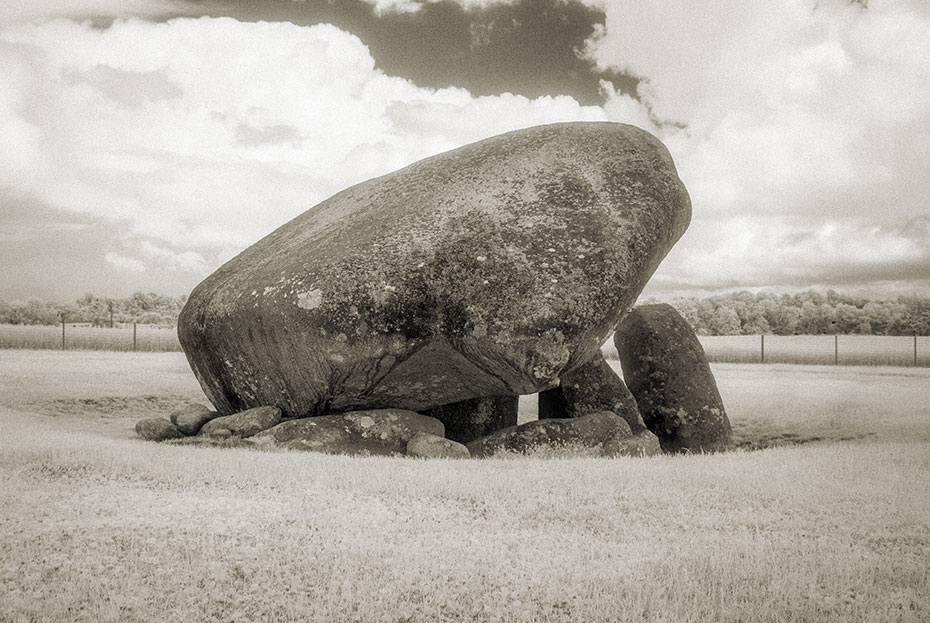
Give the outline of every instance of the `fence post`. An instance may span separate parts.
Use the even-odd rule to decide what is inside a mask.
[[[913,352],[914,366],[917,367],[918,363],[918,352],[917,341],[918,343],[917,335],[917,331],[915,330],[913,338]]]
[[[137,322],[134,321],[133,326],[133,349],[132,347],[133,352],[137,352]]]
[[[763,364],[765,363],[765,345],[764,334],[761,334],[760,362]]]
[[[838,365],[838,335],[834,335],[834,365]]]
[[[62,350],[66,350],[65,318],[62,315],[62,325],[61,342],[61,346]]]

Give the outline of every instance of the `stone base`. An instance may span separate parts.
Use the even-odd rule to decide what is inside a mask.
[[[614,412],[603,411],[576,418],[546,418],[501,430],[467,444],[468,449],[473,457],[488,457],[510,454],[524,454],[540,451],[546,452],[551,450],[557,454],[588,456],[640,456],[657,454],[661,451],[656,437],[647,430],[634,435],[627,423]]]

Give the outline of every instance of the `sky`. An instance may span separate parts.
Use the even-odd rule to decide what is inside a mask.
[[[658,269],[644,295],[662,298],[737,290],[827,289],[870,296],[930,295],[930,62],[930,4],[924,0],[783,0],[763,4],[732,0],[646,2],[631,0],[36,0],[0,9],[0,297],[71,301],[89,292],[115,298],[139,291],[184,295],[226,260],[316,203],[353,184],[435,154],[513,129],[562,121],[612,121],[635,124],[657,135],[668,147],[693,202],[692,226]]]

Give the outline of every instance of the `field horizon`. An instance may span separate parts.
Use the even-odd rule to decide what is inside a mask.
[[[930,336],[840,335],[743,335],[697,336],[711,363],[779,363],[813,365],[885,366],[930,367]],[[109,328],[69,324],[65,328],[56,326],[0,324],[0,349],[27,350],[55,350],[181,352],[176,328],[159,325],[130,324]],[[610,338],[601,348],[606,359],[616,360],[619,356]]]

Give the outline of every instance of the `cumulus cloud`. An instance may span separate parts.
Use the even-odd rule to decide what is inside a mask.
[[[21,197],[68,212],[119,223],[130,243],[101,250],[110,266],[131,270],[155,265],[201,274],[309,207],[349,185],[385,173],[432,154],[508,130],[554,121],[606,119],[603,109],[581,106],[570,97],[473,96],[461,88],[425,89],[377,70],[367,47],[356,37],[329,25],[302,27],[287,23],[243,23],[227,18],[176,19],[158,24],[140,20],[118,20],[105,29],[66,20],[9,26],[0,32],[0,120],[0,186],[7,197]]]
[[[155,244],[149,240],[139,240],[132,244],[127,244],[126,249],[132,249],[128,253],[112,251],[105,254],[104,259],[117,268],[137,272],[144,272],[154,266],[161,270],[172,272],[190,272],[204,276],[208,274],[210,267],[200,254],[192,250],[179,251]]]
[[[914,240],[893,225],[929,212],[930,182],[925,174],[930,148],[930,10],[922,0],[874,0],[868,3],[802,0],[757,4],[728,0],[700,4],[684,2],[658,4],[622,1],[608,3],[606,26],[588,42],[587,56],[599,65],[632,72],[642,79],[637,100],[610,92],[605,108],[612,118],[625,117],[658,133],[669,145],[694,202],[694,224],[663,266],[665,282],[728,286],[792,282],[796,285],[850,281],[855,275],[891,278],[895,265],[908,272],[929,259],[930,234]]]
[[[176,19],[161,23],[119,18],[106,28],[65,20],[12,24],[9,11],[0,25],[0,134],[0,204],[39,205],[95,225],[68,236],[88,245],[92,231],[108,232],[98,239],[100,274],[134,273],[137,284],[158,270],[160,282],[184,291],[217,265],[280,224],[345,187],[447,149],[515,128],[556,121],[608,119],[632,123],[657,133],[669,147],[695,204],[692,227],[659,269],[651,290],[845,283],[858,279],[892,282],[897,276],[930,283],[930,216],[925,198],[930,196],[930,64],[930,6],[918,0],[872,0],[866,8],[838,0],[797,0],[753,6],[734,0],[706,4],[585,2],[606,11],[606,22],[581,52],[599,69],[630,71],[642,78],[635,97],[602,80],[603,106],[582,106],[567,96],[524,97],[507,93],[477,97],[463,88],[428,89],[380,70],[362,40],[331,25],[301,27],[288,23],[243,23],[227,18]],[[80,7],[116,14],[118,3],[88,0]],[[380,11],[403,11],[405,2],[381,0]],[[462,7],[477,10],[497,0],[462,0]],[[62,6],[52,1],[41,4],[50,15]],[[148,15],[166,3],[145,2]]]

